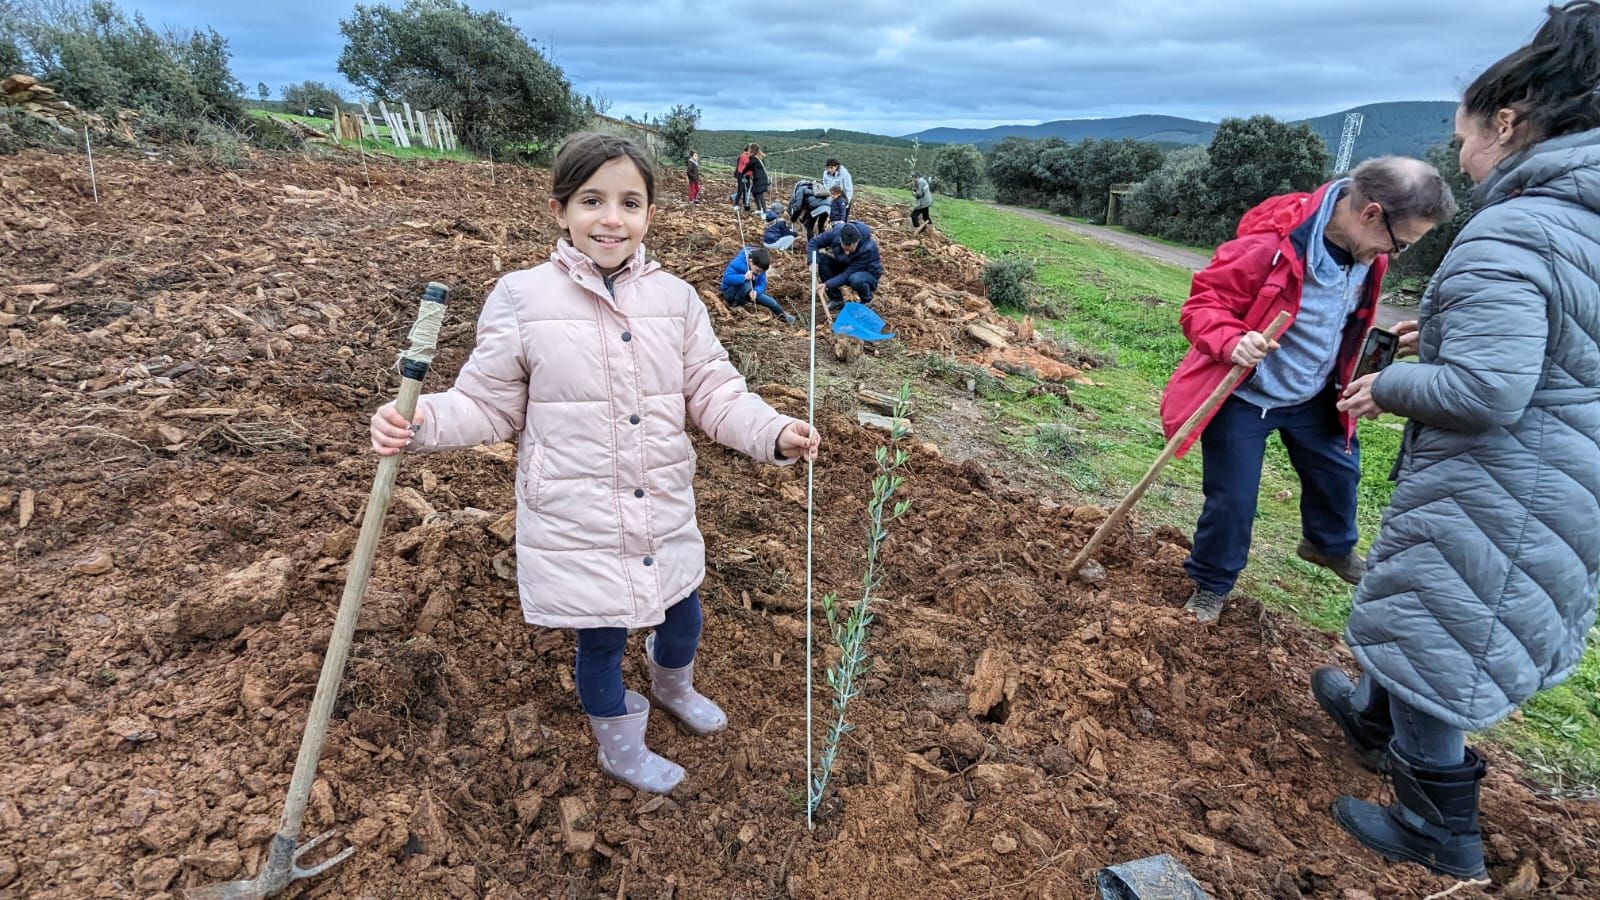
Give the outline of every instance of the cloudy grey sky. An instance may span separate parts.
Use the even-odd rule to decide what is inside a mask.
[[[578,91],[608,97],[614,115],[662,113],[676,103],[693,103],[703,110],[702,127],[708,129],[838,127],[898,135],[940,125],[969,127],[1151,112],[1207,119],[1264,112],[1289,119],[1324,114],[1364,103],[1412,99],[1454,99],[1473,74],[1529,37],[1541,19],[1545,0],[1346,0],[1340,3],[1266,0],[1058,0],[1054,10],[1048,0],[921,0],[914,4],[864,0],[735,0],[731,2],[638,2],[634,0],[560,0],[469,3],[506,12],[532,42],[548,47]],[[337,25],[355,5],[341,0],[235,3],[123,0],[124,9],[142,11],[152,23],[186,29],[211,25],[231,41],[235,73],[251,89],[313,79],[344,85],[334,66],[344,42]]]

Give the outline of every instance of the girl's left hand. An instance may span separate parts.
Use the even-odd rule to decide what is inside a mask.
[[[1350,383],[1344,391],[1343,398],[1337,404],[1338,409],[1356,418],[1364,418],[1377,419],[1384,411],[1378,405],[1372,395],[1372,386],[1380,373],[1372,373],[1364,376]]]
[[[782,430],[776,441],[776,449],[781,456],[789,459],[802,458],[808,461],[816,461],[821,442],[820,433],[816,431],[806,422],[794,421]]]

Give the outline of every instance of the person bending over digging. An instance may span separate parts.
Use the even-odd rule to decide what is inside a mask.
[[[1372,326],[1389,255],[1402,253],[1457,209],[1449,187],[1431,165],[1409,158],[1385,157],[1364,162],[1349,175],[1313,191],[1269,198],[1241,218],[1235,239],[1219,246],[1208,267],[1196,274],[1179,320],[1192,347],[1169,381],[1160,402],[1163,425],[1169,440],[1236,366],[1253,367],[1234,392],[1200,424],[1204,503],[1185,568],[1196,586],[1185,607],[1203,624],[1217,620],[1248,558],[1267,437],[1277,430],[1300,481],[1302,534],[1296,554],[1356,585],[1366,568],[1355,550],[1359,452],[1354,419],[1335,406],[1353,372],[1368,329]],[[1289,326],[1276,343],[1261,333],[1281,310],[1292,314]],[[1182,456],[1193,442],[1193,436],[1176,451]]]
[[[1391,859],[1410,861],[1458,878],[1485,878],[1478,791],[1486,770],[1483,758],[1465,744],[1465,734],[1495,725],[1536,693],[1566,680],[1580,664],[1595,619],[1600,557],[1600,225],[1600,3],[1582,0],[1553,8],[1531,42],[1487,68],[1466,90],[1454,124],[1461,169],[1475,184],[1475,213],[1455,238],[1422,299],[1420,323],[1402,323],[1403,343],[1418,352],[1418,364],[1393,366],[1348,385],[1341,407],[1349,415],[1395,414],[1408,418],[1393,494],[1369,554],[1371,569],[1356,591],[1345,637],[1362,673],[1358,685],[1333,666],[1313,673],[1312,692],[1366,765],[1389,772],[1394,800],[1385,806],[1343,796],[1333,805],[1336,822],[1365,846]]]
[[[818,233],[827,229],[829,222],[829,205],[826,193],[820,189],[814,181],[802,180],[795,185],[788,208],[790,222],[802,224],[808,241]]]
[[[785,311],[779,303],[766,293],[767,273],[771,266],[771,253],[765,247],[752,249],[747,247],[740,250],[726,267],[722,277],[720,292],[723,299],[730,308],[738,308],[753,302],[780,317],[788,324],[793,325],[797,321],[795,316]]]
[[[724,711],[694,688],[693,669],[703,621],[697,589],[705,574],[704,541],[697,527],[692,492],[695,458],[684,422],[689,416],[718,442],[765,462],[783,464],[817,456],[821,438],[808,424],[779,414],[748,389],[715,335],[697,291],[649,258],[641,245],[655,212],[654,167],[637,144],[611,135],[579,134],[566,141],[555,160],[550,211],[565,233],[547,263],[503,276],[483,304],[475,347],[450,390],[420,397],[414,422],[408,424],[390,403],[371,417],[371,444],[378,454],[465,448],[519,438],[515,491],[517,580],[524,617],[535,626],[576,629],[578,694],[598,744],[601,770],[641,791],[669,792],[684,776],[684,769],[650,751],[644,743],[650,702],[624,686],[620,665],[630,629],[655,629],[643,644],[655,700],[694,733],[707,734],[727,727]]]
[[[843,288],[847,286],[856,294],[862,303],[870,303],[883,274],[880,251],[867,225],[860,222],[848,222],[816,235],[808,244],[808,252],[817,260],[819,277],[825,284],[829,310],[836,313],[844,306]]]

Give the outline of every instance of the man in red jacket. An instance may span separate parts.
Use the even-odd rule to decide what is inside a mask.
[[[1235,239],[1219,246],[1209,266],[1196,274],[1179,322],[1192,347],[1170,380],[1160,403],[1164,429],[1170,438],[1236,365],[1251,367],[1250,373],[1200,428],[1205,503],[1185,567],[1196,587],[1186,606],[1203,623],[1215,622],[1247,561],[1267,438],[1277,430],[1301,482],[1302,558],[1331,570],[1352,585],[1360,580],[1366,565],[1356,553],[1356,491],[1361,474],[1354,420],[1336,410],[1337,397],[1354,370],[1363,340],[1374,320],[1388,257],[1404,252],[1436,224],[1452,217],[1457,209],[1449,187],[1432,167],[1415,159],[1385,157],[1364,162],[1348,176],[1311,192],[1269,198],[1241,218]],[[1277,342],[1261,334],[1274,317],[1287,309],[1291,323]],[[1193,436],[1177,452],[1181,457],[1193,442]]]

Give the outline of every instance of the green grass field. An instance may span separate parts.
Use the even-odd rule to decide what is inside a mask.
[[[1123,496],[1165,445],[1157,414],[1159,396],[1166,379],[1188,348],[1178,326],[1178,310],[1188,291],[1191,274],[983,204],[938,197],[933,211],[936,225],[955,240],[992,257],[1015,254],[1035,261],[1041,290],[1034,321],[1047,334],[1107,363],[1089,373],[1096,385],[1074,388],[1075,412],[1054,396],[1030,398],[1004,390],[991,392],[997,425],[1064,423],[1024,439],[1024,449],[1046,460],[1086,497],[1109,503]],[[1239,589],[1321,631],[1340,632],[1350,609],[1351,589],[1334,576],[1297,558],[1299,484],[1276,437],[1269,445],[1249,565]],[[1493,730],[1496,738],[1514,747],[1553,788],[1600,792],[1600,639],[1592,633],[1589,652],[1575,677],[1532,700],[1511,720]],[[1399,448],[1401,421],[1387,417],[1360,425],[1362,474],[1358,511],[1364,548],[1376,530],[1392,489],[1387,475]],[[1167,523],[1189,533],[1201,507],[1199,450],[1169,466],[1140,504],[1138,515],[1146,527]],[[880,191],[887,198],[907,203],[909,193]]]

